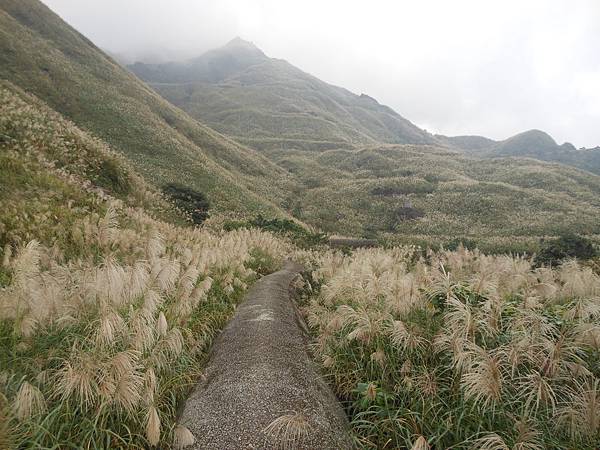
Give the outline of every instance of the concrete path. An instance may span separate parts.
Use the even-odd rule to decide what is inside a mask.
[[[321,377],[307,350],[308,338],[305,326],[290,295],[291,285],[303,268],[288,261],[283,269],[259,280],[248,292],[245,300],[214,344],[204,378],[186,402],[180,422],[191,430],[196,440],[195,444],[187,448],[228,450],[233,449],[348,449],[352,448],[346,416],[333,394]]]

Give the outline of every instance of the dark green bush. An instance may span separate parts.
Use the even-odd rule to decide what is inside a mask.
[[[546,265],[547,266],[555,266],[561,263],[564,259],[571,258],[576,258],[582,260],[588,260],[596,256],[598,253],[591,241],[585,237],[572,234],[565,234],[555,239],[542,242],[540,251],[535,258],[535,264],[538,266]]]
[[[200,224],[209,217],[209,213],[210,203],[204,194],[189,187],[176,183],[169,183],[163,187],[163,191],[174,203],[177,207],[189,215],[192,221],[198,225]]]

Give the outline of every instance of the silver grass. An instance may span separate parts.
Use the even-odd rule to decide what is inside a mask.
[[[280,416],[271,422],[263,431],[276,446],[278,448],[289,450],[300,448],[310,434],[312,428],[305,415],[298,412],[292,412],[292,413]]]
[[[173,445],[176,450],[184,449],[184,448],[192,445],[195,443],[195,439],[193,435],[190,430],[186,427],[182,425],[178,424],[175,428],[174,433],[174,441]]]
[[[35,386],[26,381],[24,381],[17,392],[13,402],[13,407],[16,417],[20,420],[26,420],[37,414],[45,412],[46,408],[46,403],[42,392]]]

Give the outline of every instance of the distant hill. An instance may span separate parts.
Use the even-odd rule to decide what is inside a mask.
[[[324,82],[300,70],[284,60],[269,58],[252,43],[236,38],[224,46],[187,61],[162,64],[148,64],[138,63],[128,66],[134,73],[147,82],[167,99],[193,116],[219,131],[258,148],[282,146],[317,149],[359,146],[380,142],[397,143],[432,144],[437,142],[434,137],[367,95],[357,95],[347,90]]]
[[[580,168],[600,175],[600,147],[589,149],[577,149],[570,143],[559,144],[548,134],[539,130],[530,130],[501,141],[496,141],[480,136],[459,136],[455,137],[435,136],[441,141],[450,146],[477,156],[486,157],[510,156],[535,158],[543,161],[558,162]]]
[[[158,187],[170,182],[182,183],[207,194],[214,208],[219,211],[252,214],[259,212],[277,215],[286,215],[279,207],[284,201],[285,192],[294,187],[293,179],[284,171],[254,150],[241,145],[205,126],[165,100],[62,20],[38,0],[1,0],[0,5],[0,77],[33,94],[80,127],[106,141],[111,147],[129,158],[141,174]]]

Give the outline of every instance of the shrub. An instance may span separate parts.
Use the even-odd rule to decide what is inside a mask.
[[[204,194],[189,187],[176,183],[169,183],[163,187],[163,192],[172,199],[176,206],[189,215],[194,224],[198,225],[205,221],[209,215],[209,211],[210,203]]]
[[[544,265],[551,266],[555,266],[561,263],[564,259],[571,258],[576,258],[582,260],[588,260],[597,255],[597,251],[591,241],[584,237],[573,234],[566,234],[554,239],[542,243],[541,249],[535,260],[536,265],[540,266]]]

